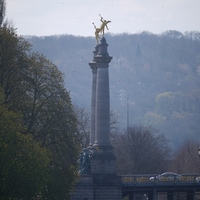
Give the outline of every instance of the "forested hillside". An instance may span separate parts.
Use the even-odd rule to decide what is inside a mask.
[[[108,51],[113,58],[110,64],[110,81],[111,109],[119,118],[120,128],[124,128],[128,125],[135,124],[144,124],[151,125],[166,135],[176,147],[188,138],[200,141],[199,131],[200,129],[200,32],[187,32],[183,34],[176,31],[168,31],[158,35],[152,34],[148,32],[137,34],[106,35],[107,44],[109,44]],[[70,93],[73,103],[86,109],[90,109],[91,85],[91,70],[88,64],[93,59],[93,53],[96,43],[94,38],[90,37],[77,37],[69,35],[62,35],[58,36],[38,37],[31,37],[27,38],[29,42],[33,44],[33,50],[43,54],[57,65],[60,70],[65,74],[65,84]]]

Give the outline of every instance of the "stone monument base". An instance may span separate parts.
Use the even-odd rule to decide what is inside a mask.
[[[81,175],[79,181],[76,183],[74,191],[71,194],[71,200],[120,200],[122,199],[122,195],[121,180],[116,174],[104,174],[106,173],[101,174],[97,173],[99,174]]]
[[[115,174],[116,172],[116,159],[112,151],[113,150],[112,146],[96,146],[92,148],[93,154],[90,160],[91,161],[90,166],[91,169],[90,170],[91,174],[99,174],[97,173],[104,174],[102,173],[111,174]]]

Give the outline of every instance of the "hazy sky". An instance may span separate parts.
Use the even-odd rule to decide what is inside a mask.
[[[154,33],[160,33],[167,30],[175,30],[183,32],[188,31],[200,31],[200,0],[100,0],[96,1],[92,0],[7,0],[6,17],[10,20],[12,20],[14,25],[17,29],[17,33],[20,35],[35,35],[40,36],[45,35],[68,34],[87,36],[94,36],[94,28],[91,22],[94,22],[97,27],[101,25],[99,14],[101,14],[104,19],[113,21],[109,25],[109,33],[137,33],[143,31],[148,31]]]

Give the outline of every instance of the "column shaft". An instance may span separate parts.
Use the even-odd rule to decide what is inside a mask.
[[[95,112],[96,104],[96,87],[97,71],[96,66],[94,67],[92,69],[92,76],[93,74],[92,81],[92,88],[91,103],[91,118],[90,133],[90,146],[92,146],[94,144],[95,140],[95,114],[96,110]],[[96,65],[96,63],[94,64]]]
[[[97,68],[97,85],[96,108],[96,121],[95,119],[96,124],[95,145],[102,146],[110,146],[110,106],[109,87],[109,79],[108,66],[103,66],[105,67],[99,66]]]

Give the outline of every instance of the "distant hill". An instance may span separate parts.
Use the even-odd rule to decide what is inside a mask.
[[[129,124],[146,124],[151,125],[167,136],[175,146],[180,144],[187,138],[198,140],[200,141],[199,133],[200,127],[200,32],[191,32],[181,33],[177,31],[167,31],[159,35],[146,32],[135,34],[105,35],[108,45],[108,52],[113,58],[109,66],[110,80],[111,108],[119,118],[121,128],[125,128]],[[66,87],[70,92],[73,103],[86,109],[90,110],[91,88],[91,78],[92,80],[91,70],[88,64],[93,58],[93,53],[96,43],[94,37],[78,37],[70,35],[61,35],[57,36],[37,37],[30,37],[26,39],[33,44],[33,50],[43,54],[59,67],[58,68],[65,74],[65,79]],[[126,116],[129,112],[129,117]]]

